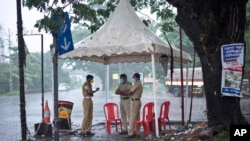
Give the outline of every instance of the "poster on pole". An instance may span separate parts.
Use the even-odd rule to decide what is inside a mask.
[[[242,43],[234,43],[236,44],[231,44],[223,45],[221,48],[221,54],[222,68],[222,72],[221,91],[222,95],[226,96],[241,97],[242,97],[242,95],[240,91],[241,87],[241,82],[243,73],[244,55],[244,44]]]

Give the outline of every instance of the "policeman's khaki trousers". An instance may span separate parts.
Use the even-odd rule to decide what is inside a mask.
[[[130,115],[129,124],[129,128],[128,135],[134,135],[135,133],[135,124],[136,120],[139,120],[140,119],[140,115],[141,101],[139,100],[137,101],[131,101],[130,108]]]
[[[123,131],[128,131],[128,125],[130,114],[130,99],[126,99],[124,100],[120,100],[120,108],[121,116],[123,127]]]
[[[84,97],[83,102],[83,119],[81,127],[81,132],[91,132],[92,123],[93,115],[93,104],[92,99],[85,99]]]

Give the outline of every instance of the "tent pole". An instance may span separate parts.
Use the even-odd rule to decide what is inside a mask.
[[[156,136],[159,137],[159,133],[158,122],[157,117],[158,119],[157,108],[157,104],[156,89],[155,74],[155,58],[154,53],[151,53],[152,66],[153,78],[153,88],[154,100],[154,104],[155,118],[155,126],[156,130],[155,128],[156,132]]]
[[[105,65],[105,86],[106,100],[106,104],[108,101],[108,94],[109,80],[108,82],[109,78],[108,80],[109,74],[108,76],[109,72],[109,66],[107,65]]]

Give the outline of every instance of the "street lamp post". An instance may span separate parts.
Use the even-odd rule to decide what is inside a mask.
[[[42,122],[44,118],[44,65],[43,61],[44,63],[43,54],[44,54],[43,51],[43,34],[23,34],[23,36],[41,36],[41,94],[42,92],[41,96],[42,100],[41,99],[42,104],[41,102],[42,110]]]

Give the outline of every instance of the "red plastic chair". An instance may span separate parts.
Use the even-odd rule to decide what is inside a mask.
[[[111,132],[111,123],[115,123],[116,127],[116,132],[118,131],[118,127],[117,129],[118,124],[120,124],[121,132],[122,130],[122,122],[120,116],[119,118],[119,114],[118,105],[115,103],[106,103],[105,105],[104,103],[103,110],[104,108],[104,113],[106,121],[106,129],[108,134],[112,133]]]
[[[160,109],[160,113],[158,118],[159,128],[161,130],[166,129],[166,121],[169,125],[169,127],[171,131],[171,126],[169,117],[170,101],[166,101],[162,103]]]
[[[150,124],[155,124],[153,123],[154,119],[154,103],[152,102],[148,102],[150,103],[146,103],[143,108],[142,114],[142,118],[141,120],[137,120],[135,124],[137,125],[135,125],[136,131],[136,133],[137,137],[139,135],[139,131],[140,125],[141,124],[143,125],[144,133],[146,136],[150,134]]]

